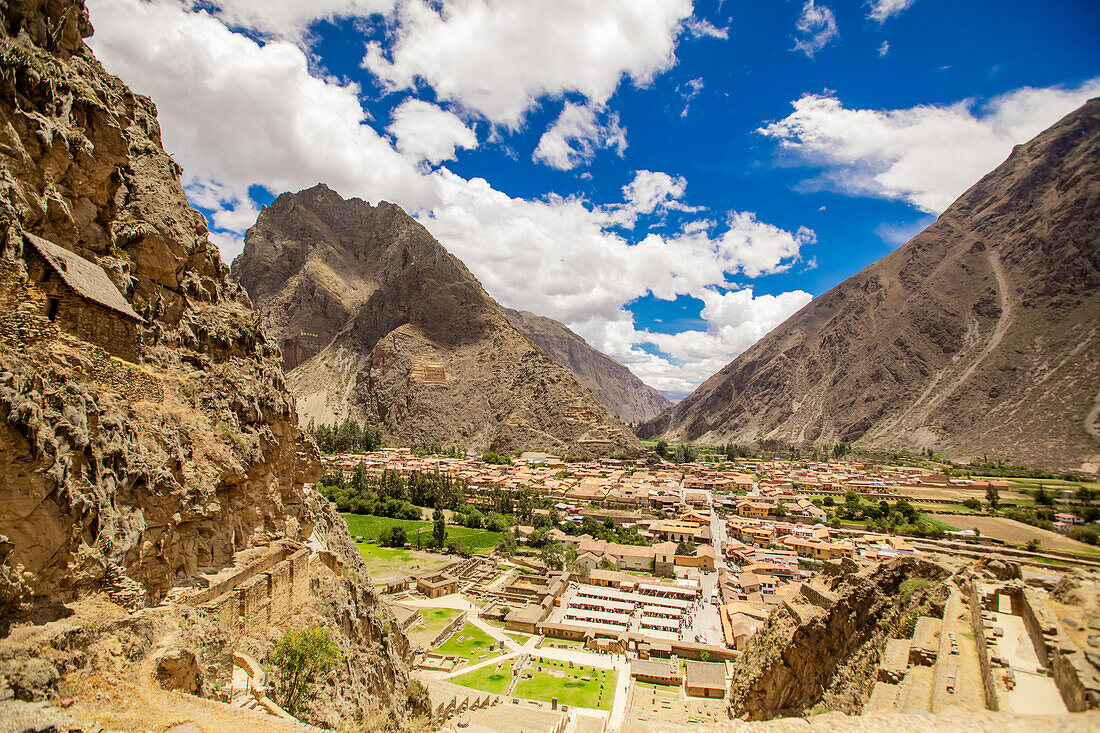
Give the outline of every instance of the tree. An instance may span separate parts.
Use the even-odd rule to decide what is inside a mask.
[[[299,714],[311,698],[314,683],[334,673],[341,659],[341,655],[329,629],[312,627],[298,630],[288,630],[273,648],[267,661],[271,668],[276,700],[285,709],[293,714]]]
[[[991,485],[986,489],[986,499],[991,510],[994,511],[998,509],[1000,501],[999,496],[999,492],[997,488]]]
[[[562,566],[564,555],[562,543],[557,541],[547,544],[542,548],[541,555],[543,561],[550,569],[560,569]]]
[[[440,509],[436,509],[433,518],[433,546],[438,549],[443,549],[446,540],[445,519],[443,513]]]
[[[1027,541],[1026,545],[1026,549],[1033,552],[1038,551],[1040,546],[1040,541],[1034,538]]]
[[[490,531],[497,532],[503,532],[510,524],[504,515],[497,512],[489,514],[485,521],[485,528]]]
[[[379,534],[379,544],[388,547],[403,547],[408,541],[407,532],[404,526],[398,525],[385,530]]]
[[[600,560],[598,567],[602,570],[609,570],[616,571],[619,569],[617,564],[608,557],[605,557]]]
[[[708,650],[702,650],[700,653],[700,660],[703,662],[709,662],[710,654]]]
[[[981,510],[981,502],[979,499],[972,497],[966,499],[962,502],[963,506],[973,510]]]
[[[577,559],[578,555],[577,548],[573,545],[568,545],[564,551],[564,562],[566,567],[572,568]]]
[[[823,502],[824,506],[829,507],[833,507],[835,504],[835,500],[831,495],[827,495],[823,497]]]
[[[668,446],[667,442],[663,440],[659,440],[656,445],[655,452],[662,458],[668,458]]]
[[[1079,502],[1091,502],[1094,496],[1093,490],[1086,486],[1082,486],[1076,490],[1076,494],[1075,495]]]
[[[1035,492],[1035,498],[1036,504],[1048,506],[1053,505],[1054,501],[1053,495],[1045,489],[1045,487],[1040,483]]]
[[[496,546],[497,551],[504,555],[510,556],[517,550],[517,544],[515,536],[511,530],[505,530],[502,534]]]
[[[551,527],[551,520],[548,515],[539,513],[532,516],[532,524],[535,529],[547,529]]]
[[[778,502],[774,511],[774,515],[777,517],[784,517],[787,515],[787,511],[785,507],[782,503]]]
[[[682,541],[677,544],[676,555],[685,556],[694,556],[696,551],[696,547],[694,543],[686,541]]]

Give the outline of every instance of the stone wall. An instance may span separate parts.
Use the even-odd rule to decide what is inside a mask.
[[[22,309],[37,309],[42,315],[48,315],[50,299],[57,300],[56,314],[52,319],[61,330],[77,338],[99,346],[111,354],[132,362],[137,362],[142,331],[141,325],[132,319],[76,294],[45,262],[38,254],[28,247],[24,249],[30,283],[26,288],[28,298]],[[46,280],[41,279],[48,273],[52,275]]]
[[[217,619],[224,628],[239,633],[248,633],[263,630],[286,619],[308,599],[310,550],[284,540],[279,548],[241,571],[194,595],[190,599]],[[208,600],[212,593],[217,594]]]
[[[983,599],[980,593],[979,584],[976,580],[968,584],[969,601],[971,612],[972,629],[977,647],[985,699],[987,709],[995,711],[1000,710],[999,701],[994,684],[989,652],[986,641],[986,632],[982,617],[983,605]],[[997,603],[994,595],[992,603]]]

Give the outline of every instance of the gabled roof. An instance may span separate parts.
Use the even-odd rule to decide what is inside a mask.
[[[62,247],[30,233],[24,233],[24,237],[43,257],[71,289],[81,296],[142,323],[144,319],[135,312],[122,294],[106,274],[102,267]]]

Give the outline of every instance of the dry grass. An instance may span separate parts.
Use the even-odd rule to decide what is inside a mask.
[[[1024,545],[1032,539],[1038,539],[1041,549],[1054,550],[1092,556],[1100,555],[1100,549],[1047,530],[1000,517],[933,514],[931,516],[953,525],[961,529],[977,529],[983,535],[1016,545]]]

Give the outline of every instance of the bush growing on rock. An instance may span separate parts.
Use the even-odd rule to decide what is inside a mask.
[[[342,656],[329,629],[311,627],[297,630],[288,630],[275,645],[268,658],[277,702],[290,713],[298,715],[313,698],[313,685],[335,672]]]

